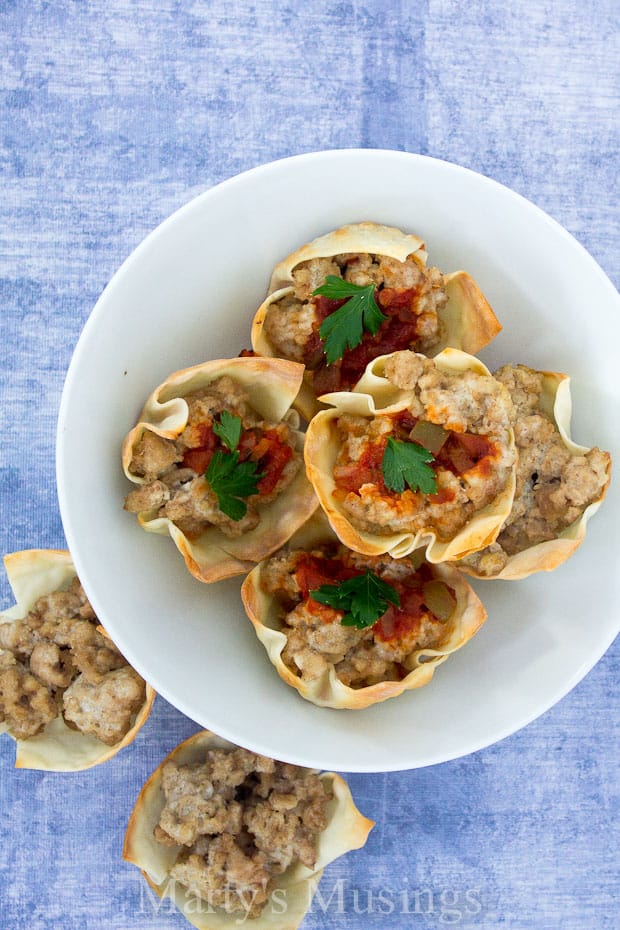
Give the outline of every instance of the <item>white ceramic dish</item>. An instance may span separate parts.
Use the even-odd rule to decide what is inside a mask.
[[[135,250],[104,291],[82,333],[68,373],[59,416],[57,472],[62,519],[77,570],[99,616],[130,662],[163,696],[198,723],[239,744],[288,761],[347,771],[394,770],[424,766],[464,755],[509,735],[551,707],[587,673],[613,640],[620,621],[619,494],[614,482],[582,548],[558,571],[519,582],[476,582],[490,619],[471,643],[441,667],[428,687],[360,712],[325,710],[303,701],[276,676],[241,607],[239,579],[206,586],[190,577],[170,538],[146,535],[121,505],[129,489],[120,467],[120,445],[150,391],[172,371],[211,358],[231,356],[248,346],[252,315],[263,299],[273,265],[300,244],[343,223],[370,220],[402,227],[425,238],[431,263],[446,269],[465,268],[478,281],[505,329],[480,356],[492,368],[510,360],[572,374],[575,441],[608,449],[618,459],[618,399],[617,347],[620,343],[620,298],[597,264],[567,232],[531,203],[491,180],[445,162],[405,153],[368,150],[344,150],[303,155],[254,169],[207,191],[170,217]]]

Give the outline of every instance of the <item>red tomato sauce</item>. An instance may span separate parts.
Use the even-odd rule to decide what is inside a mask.
[[[436,456],[436,462],[443,467],[457,475],[461,475],[473,468],[478,466],[480,472],[486,477],[491,473],[490,464],[495,452],[495,444],[485,436],[476,434],[451,432],[446,442]]]
[[[429,611],[425,608],[423,594],[420,587],[411,587],[398,582],[394,584],[400,598],[400,607],[390,606],[386,612],[373,627],[373,634],[375,639],[381,642],[397,642],[417,632],[424,617]]]
[[[326,584],[332,585],[364,573],[345,565],[341,559],[335,558],[327,558],[319,556],[314,556],[308,553],[302,555],[296,565],[295,576],[304,600],[308,596],[310,591],[315,590]]]
[[[279,482],[286,465],[293,457],[293,451],[289,444],[284,441],[280,430],[276,428],[263,431],[256,429],[246,431],[242,434],[239,445],[240,457],[241,462],[248,458],[257,463],[259,472],[265,473],[258,483],[259,495],[266,495],[271,493]]]
[[[238,447],[240,461],[252,460],[257,463],[258,471],[264,475],[258,482],[258,493],[262,496],[270,494],[278,483],[287,464],[293,457],[293,449],[282,437],[280,428],[265,430],[255,428],[244,430],[241,435]],[[205,474],[215,451],[229,451],[213,430],[212,420],[197,425],[200,443],[198,447],[186,450],[183,457],[183,465],[192,469],[199,474]]]
[[[317,395],[331,391],[350,388],[359,380],[369,362],[381,355],[404,349],[415,348],[419,337],[418,318],[414,309],[419,297],[419,290],[415,288],[385,288],[375,290],[375,300],[386,318],[375,335],[365,331],[361,343],[354,348],[345,350],[342,359],[330,366],[326,362],[319,330],[324,319],[344,304],[345,300],[338,301],[319,296],[313,298],[316,316],[313,334],[306,344],[304,352],[304,361],[307,367],[314,371],[314,387]]]
[[[386,445],[388,440],[384,438],[375,443],[367,443],[358,461],[346,466],[339,466],[334,473],[335,483],[340,490],[357,493],[363,484],[375,484],[382,495],[386,495],[390,493],[385,485],[382,470],[382,461]]]
[[[425,562],[406,579],[393,580],[388,582],[398,593],[400,600],[400,607],[390,605],[381,618],[372,626],[374,640],[394,643],[416,634],[424,618],[434,616],[424,604],[423,584],[434,579],[433,572]],[[334,585],[365,572],[347,565],[343,559],[318,556],[308,554],[301,555],[295,567],[295,576],[301,591],[302,598],[311,610],[315,602],[318,608],[312,612],[321,615],[325,608],[310,598],[309,592],[317,589],[324,585]],[[452,589],[448,588],[451,594],[456,598]],[[329,612],[330,622],[334,616]]]
[[[438,467],[450,471],[459,477],[474,467],[484,476],[491,474],[491,462],[496,453],[496,445],[485,436],[468,433],[449,432],[447,439],[435,457],[435,461],[430,465],[437,473]],[[383,478],[382,463],[388,436],[384,435],[381,439],[374,443],[367,443],[358,461],[345,466],[338,466],[334,473],[335,484],[341,491],[358,493],[363,484],[374,484],[383,497],[394,493],[387,489]],[[411,431],[418,421],[407,409],[392,416],[393,430],[391,434],[394,438],[407,441]],[[442,489],[436,494],[427,496],[437,503],[442,503],[454,499],[454,492],[448,489]]]
[[[215,451],[224,447],[221,442],[213,430],[211,420],[200,424],[197,428],[200,442],[197,447],[186,450],[183,456],[183,466],[193,469],[198,474],[204,474]]]

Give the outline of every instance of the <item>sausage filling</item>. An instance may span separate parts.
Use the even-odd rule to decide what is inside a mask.
[[[510,392],[516,413],[515,433],[518,455],[516,492],[512,510],[495,543],[480,552],[467,557],[465,561],[482,574],[492,576],[498,574],[505,566],[509,557],[539,543],[554,539],[583,514],[585,508],[601,497],[608,482],[611,463],[609,454],[597,448],[590,449],[587,453],[575,455],[568,450],[555,424],[543,407],[543,374],[522,365],[507,365],[495,372],[495,376]]]
[[[230,913],[244,912],[248,918],[257,917],[267,904],[277,877],[297,861],[313,869],[317,854],[317,836],[328,826],[327,805],[331,797],[321,779],[309,770],[267,758],[242,749],[208,751],[204,763],[179,765],[173,762],[164,764],[162,780],[165,804],[154,832],[156,840],[164,845],[181,847],[169,876],[212,907],[220,907]]]
[[[66,591],[57,591],[39,598],[26,617],[0,625],[0,720],[6,723],[10,733],[17,739],[27,739],[37,734],[60,714],[68,726],[98,739],[108,745],[114,745],[125,736],[145,698],[145,683],[129,665],[110,640],[97,629],[98,621],[76,577]]]

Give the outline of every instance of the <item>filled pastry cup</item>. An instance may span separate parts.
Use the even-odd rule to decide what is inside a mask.
[[[487,618],[485,608],[463,575],[451,566],[426,564],[420,552],[396,560],[387,555],[366,557],[344,549],[326,521],[315,515],[293,538],[283,550],[258,565],[246,578],[241,589],[244,607],[258,637],[281,679],[307,700],[319,706],[341,709],[361,709],[429,684],[437,667],[472,638]],[[344,612],[314,601],[307,587],[318,587],[324,580],[333,585],[335,578],[361,576],[366,569],[395,588],[399,594],[400,607],[391,606],[371,627],[361,630],[341,626]]]
[[[175,373],[154,390],[146,402],[136,426],[127,435],[122,446],[122,464],[126,477],[138,487],[127,498],[124,507],[136,513],[140,525],[148,532],[170,535],[183,557],[188,570],[202,582],[211,582],[247,572],[255,563],[283,544],[317,507],[316,498],[303,468],[303,433],[299,431],[299,416],[291,407],[302,384],[303,365],[279,359],[246,357],[210,361]],[[253,463],[258,480],[253,492],[244,497],[233,492],[237,506],[242,498],[242,516],[225,514],[212,482],[207,481],[208,467],[217,454],[222,462],[236,454],[239,466],[228,469],[234,481],[239,470]],[[232,450],[213,432],[227,415],[239,425],[238,449]]]
[[[365,555],[389,554],[398,559],[424,547],[427,562],[438,563],[458,559],[493,543],[511,509],[515,488],[516,451],[512,423],[513,410],[508,392],[477,358],[455,349],[446,349],[432,360],[413,352],[397,352],[372,361],[353,391],[325,395],[320,399],[331,407],[318,413],[310,422],[306,436],[305,455],[307,473],[332,527],[342,544]],[[384,485],[386,444],[393,439],[425,446],[439,444],[433,466],[437,489],[428,493],[405,486],[401,493]]]
[[[427,267],[427,253],[423,240],[393,227],[368,222],[347,225],[321,236],[293,252],[274,268],[269,288],[269,294],[255,315],[252,326],[252,348],[260,356],[289,358],[306,364],[305,382],[295,405],[308,420],[320,407],[316,397],[329,391],[349,389],[358,380],[369,360],[398,349],[413,349],[433,357],[449,345],[474,355],[497,335],[501,326],[475,281],[464,270],[443,274],[437,269]],[[335,275],[361,285],[376,282],[376,300],[386,319],[376,334],[365,333],[359,346],[346,350],[339,361],[328,365],[319,331],[321,321],[343,303],[312,294],[324,282],[327,275]]]
[[[534,370],[522,365],[505,365],[494,375],[509,387],[516,407],[515,431],[518,455],[517,486],[512,509],[496,540],[491,546],[456,563],[461,570],[478,579],[519,580],[539,571],[552,571],[567,560],[584,541],[588,521],[598,510],[606,494],[611,478],[611,458],[607,452],[577,444],[570,437],[571,409],[570,378],[564,373]]]
[[[42,636],[43,625],[49,629],[46,607],[64,621],[57,595],[68,594],[76,583],[76,574],[69,552],[37,549],[12,553],[4,557],[5,568],[16,602],[14,606],[0,615],[0,678],[2,685],[0,732],[7,732],[16,742],[16,768],[67,772],[86,769],[107,761],[132,742],[150,714],[155,696],[154,690],[139,677],[122,658],[103,629],[92,618],[89,624],[87,649],[97,650],[98,654],[86,674],[80,671],[79,658],[73,677],[65,677],[66,687],[60,684],[57,677],[62,671],[59,664],[52,664],[58,653],[53,640]],[[100,735],[107,729],[107,738],[118,729],[119,737],[111,745],[89,732],[88,718],[101,725],[104,714],[115,714],[114,728],[96,727]],[[39,731],[25,738],[16,737],[11,730],[26,726]],[[40,615],[30,631],[24,621],[38,611]],[[114,666],[106,675],[101,659]],[[76,639],[85,639],[83,626],[79,633],[75,627]],[[80,622],[80,616],[73,614],[67,622]],[[64,643],[62,653],[73,652]],[[13,707],[7,706],[10,691]],[[55,640],[60,641],[62,633],[60,628]],[[50,684],[49,676],[56,679],[56,684]],[[16,708],[20,719],[13,719]],[[77,728],[76,719],[82,725],[82,730]]]
[[[144,878],[159,897],[170,897],[189,922],[200,930],[220,930],[241,925],[247,919],[256,930],[293,930],[300,924],[310,905],[324,869],[335,859],[364,845],[374,824],[357,810],[346,782],[337,774],[275,764],[287,779],[312,779],[314,792],[320,791],[325,797],[322,812],[322,828],[315,837],[314,860],[311,867],[293,859],[282,872],[274,873],[266,886],[259,914],[253,911],[254,893],[250,884],[239,892],[233,872],[229,872],[230,894],[220,888],[201,888],[201,897],[176,877],[179,859],[183,859],[184,847],[165,836],[166,845],[158,841],[168,799],[166,784],[179,773],[195,771],[194,781],[199,780],[203,765],[214,764],[214,755],[220,757],[216,763],[223,769],[228,755],[235,765],[254,756],[257,766],[268,769],[272,760],[250,754],[208,731],[200,731],[175,748],[150,777],[141,791],[129,821],[124,842],[123,858],[141,869]],[[215,826],[211,825],[212,834],[206,840],[218,839]],[[187,810],[191,810],[192,798],[188,797]],[[269,830],[269,815],[263,819]],[[201,799],[203,807],[209,802]]]

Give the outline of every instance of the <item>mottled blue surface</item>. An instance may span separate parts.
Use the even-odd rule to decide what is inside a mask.
[[[334,147],[381,147],[429,154],[471,167],[519,191],[554,216],[584,244],[618,286],[618,193],[620,21],[617,0],[563,0],[463,3],[458,0],[309,2],[202,0],[0,0],[0,437],[1,551],[64,544],[54,481],[54,432],[64,375],[82,326],[100,292],[118,265],[154,225],[197,193],[243,169],[289,154]],[[330,866],[305,928],[505,927],[514,930],[614,930],[620,925],[618,872],[618,680],[620,652],[617,643],[573,692],[542,718],[500,744],[456,762],[407,773],[351,776],[350,783],[361,810],[378,822],[365,849]],[[13,771],[13,748],[7,737],[0,739],[0,930],[160,930],[188,926],[166,903],[158,907],[135,869],[120,861],[125,824],[139,787],[167,751],[196,726],[159,698],[149,722],[132,746],[101,768],[70,776]],[[2,607],[12,601],[2,576]]]

